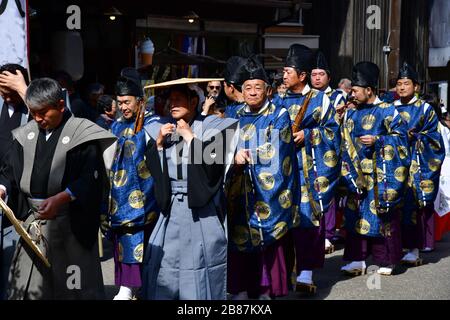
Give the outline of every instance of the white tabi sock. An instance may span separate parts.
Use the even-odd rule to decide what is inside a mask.
[[[133,296],[133,293],[132,288],[124,286],[121,286],[119,291],[117,295],[115,296],[113,300],[131,300]]]
[[[299,276],[297,277],[297,281],[298,283],[313,284],[312,277],[313,272],[310,270],[302,270]]]

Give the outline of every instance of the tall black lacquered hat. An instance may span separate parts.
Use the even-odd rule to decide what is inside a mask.
[[[380,71],[378,66],[372,62],[364,61],[358,63],[353,67],[352,76],[352,86],[378,88],[379,76]]]
[[[269,80],[265,70],[261,63],[253,57],[249,57],[251,58],[248,58],[244,66],[242,81],[242,83],[243,83],[248,80],[253,80],[257,79],[262,80],[267,83],[269,83]]]
[[[141,83],[141,78],[137,70],[133,68],[128,67],[121,70],[120,76],[116,83],[115,92],[117,96],[128,96],[143,97],[144,93],[143,94],[143,89]]]
[[[232,84],[236,86],[241,86],[243,82],[243,78],[245,74],[245,67],[247,60],[245,58],[237,56],[231,56],[227,61],[224,72],[224,76],[225,82],[229,83],[227,84]]]
[[[412,80],[415,84],[419,83],[419,78],[418,74],[414,68],[406,62],[405,61],[400,69],[397,79],[397,80],[402,79],[408,79]]]
[[[325,56],[321,51],[318,51],[314,57],[314,59],[313,64],[311,69],[313,70],[316,69],[324,70],[329,74],[331,73]]]
[[[299,44],[294,44],[290,46],[286,59],[285,67],[291,67],[303,71],[310,72],[312,64],[313,57],[313,53],[311,49],[303,45]]]

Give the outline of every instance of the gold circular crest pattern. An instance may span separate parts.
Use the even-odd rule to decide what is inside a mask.
[[[389,145],[385,145],[384,148],[384,159],[387,161],[391,161],[394,157],[395,155],[395,151],[393,146]]]
[[[404,182],[406,180],[408,172],[408,169],[406,167],[402,166],[399,166],[394,172],[395,179],[400,182]]]
[[[313,111],[313,115],[312,115],[315,121],[318,123],[320,122],[322,111],[322,107],[318,106],[320,107],[315,108]]]
[[[280,131],[280,136],[282,141],[289,144],[290,143],[292,138],[292,134],[290,126],[288,125]]]
[[[369,175],[364,175],[366,189],[369,191],[373,189],[374,185],[374,181],[372,177]]]
[[[129,203],[131,207],[135,209],[139,209],[144,207],[145,197],[145,196],[140,190],[136,190],[132,192],[131,192],[129,196]]]
[[[258,147],[258,155],[261,159],[265,160],[269,160],[273,158],[276,152],[276,151],[272,144],[270,143],[266,143]]]
[[[439,170],[441,166],[441,160],[437,159],[430,159],[428,163],[428,167],[429,167],[431,171],[435,172]]]
[[[365,158],[360,163],[362,172],[366,174],[370,174],[373,173],[373,161]]]
[[[333,141],[335,137],[335,136],[334,132],[330,129],[325,128],[324,131],[325,136],[329,141]]]
[[[342,161],[342,164],[341,173],[343,176],[347,176],[349,174],[348,167],[348,163],[344,161]]]
[[[397,148],[399,155],[400,159],[402,159],[402,160],[408,157],[408,151],[407,147],[403,146],[397,146]]]
[[[314,184],[315,190],[319,190],[322,193],[326,193],[329,189],[330,184],[328,179],[324,176],[320,176],[314,180]]]
[[[370,210],[372,214],[377,215],[377,211],[375,203],[375,200],[372,200],[369,205]]]
[[[312,156],[311,156],[307,154],[306,157],[306,161],[307,169],[308,171],[312,169],[313,167],[313,161]]]
[[[270,173],[266,172],[262,172],[258,175],[258,179],[262,188],[263,189],[267,191],[272,190],[275,184],[275,180],[274,176]]]
[[[412,160],[411,163],[410,167],[410,171],[413,175],[414,174],[418,173],[419,169],[419,168],[418,164],[416,160]]]
[[[391,116],[389,116],[384,119],[384,124],[385,128],[390,128],[391,124],[393,120],[393,117]]]
[[[407,123],[409,123],[411,119],[411,115],[406,111],[402,111],[404,112],[400,112],[400,114],[403,120]]]
[[[363,235],[365,235],[369,233],[371,228],[370,224],[367,220],[363,219],[360,219],[356,222],[355,227],[355,231],[360,234]]]
[[[388,202],[392,202],[396,200],[398,197],[398,192],[394,189],[387,189],[385,192],[386,199]]]
[[[337,165],[338,161],[338,158],[336,152],[332,150],[329,150],[324,154],[323,159],[324,162],[327,167],[333,168]]]
[[[120,134],[120,136],[130,137],[134,135],[134,130],[130,128],[125,128]]]
[[[287,223],[283,221],[276,224],[272,233],[272,236],[277,240],[278,240],[287,233],[288,229]]]
[[[133,141],[128,140],[126,141],[125,141],[123,146],[124,150],[124,156],[128,158],[130,158],[134,155],[136,148],[136,147]]]
[[[122,187],[126,184],[128,180],[127,171],[125,170],[119,170],[114,174],[114,178],[113,180],[114,186],[118,188]]]
[[[143,243],[139,243],[135,248],[133,252],[133,256],[136,261],[142,262],[144,251],[144,245]]]
[[[287,209],[291,207],[292,203],[292,194],[290,190],[285,190],[281,192],[278,199],[279,203],[282,208]]]
[[[254,228],[250,228],[250,232],[251,236],[252,245],[256,247],[257,246],[259,246],[261,242],[261,238],[259,230],[258,230]]]
[[[373,127],[376,120],[376,118],[374,115],[370,114],[365,116],[362,119],[361,125],[364,130],[371,130]]]
[[[318,146],[322,141],[322,137],[321,133],[318,129],[314,129],[310,131],[311,137],[311,142],[314,146]]]
[[[140,162],[137,167],[138,174],[141,179],[145,180],[151,177],[150,171],[148,169],[145,160],[144,160]]]
[[[353,119],[349,119],[351,118],[347,119],[346,123],[345,124],[345,128],[347,128],[350,133],[353,131],[354,127],[354,123]]]
[[[258,201],[255,205],[255,211],[257,215],[258,215],[260,219],[265,220],[269,218],[271,213],[271,212],[270,208],[268,204],[262,201]]]
[[[294,121],[301,107],[301,106],[297,104],[294,104],[290,106],[288,110],[290,117],[291,121]]]
[[[420,188],[424,193],[428,194],[433,192],[434,190],[434,184],[432,180],[424,180],[420,182]]]
[[[244,141],[248,141],[248,140],[252,139],[256,132],[256,126],[253,124],[246,124],[240,131],[240,139]]]

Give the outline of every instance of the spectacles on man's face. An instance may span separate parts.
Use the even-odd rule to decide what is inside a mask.
[[[207,87],[211,90],[220,90],[221,88],[221,86],[209,86]]]

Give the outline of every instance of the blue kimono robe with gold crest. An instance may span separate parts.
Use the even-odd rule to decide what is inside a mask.
[[[330,104],[336,109],[337,107],[342,106],[346,103],[346,99],[340,91],[334,90],[330,87],[328,87],[324,92],[328,97],[330,100]]]
[[[225,117],[227,118],[231,118],[235,119],[238,111],[244,106],[244,103],[237,102],[233,102],[225,107]]]
[[[436,198],[439,187],[440,171],[442,163],[445,157],[445,151],[441,134],[438,130],[438,125],[439,121],[435,112],[429,104],[415,97],[407,104],[402,104],[400,100],[395,101],[394,105],[404,121],[407,125],[409,134],[409,147],[411,158],[411,166],[409,172],[409,176],[408,185],[405,197],[403,215],[403,222],[407,224],[415,223],[415,217],[418,209],[427,205],[432,207]]]
[[[135,121],[121,120],[123,121],[116,121],[112,126],[112,133],[118,137],[117,148],[111,172],[111,192],[108,219],[111,227],[111,231],[116,234],[118,243],[119,261],[128,264],[141,263],[143,258],[144,238],[143,227],[155,221],[159,212],[153,192],[154,181],[145,163],[144,155],[146,148],[146,139],[144,130],[134,134],[134,127]],[[144,126],[153,121],[150,116],[146,116],[144,120]]]
[[[342,158],[342,177],[349,191],[345,213],[345,226],[348,231],[371,237],[379,237],[389,234],[389,223],[393,211],[400,207],[406,183],[410,161],[407,138],[407,128],[400,115],[392,104],[385,103],[377,98],[374,104],[361,105],[354,109],[348,109],[344,117],[342,128],[343,147]],[[376,143],[372,146],[366,146],[362,144],[359,138],[366,135],[376,136]]]
[[[256,114],[251,112],[245,108],[240,109],[235,117],[239,120],[240,132],[237,150],[244,149],[250,149],[253,162],[244,168],[237,166],[232,167],[227,175],[226,186],[226,195],[227,199],[230,249],[249,252],[262,247],[268,246],[284,236],[288,230],[299,223],[298,206],[299,192],[297,182],[297,164],[289,116],[287,110],[283,108],[278,108],[268,101]]]
[[[280,100],[281,106],[288,109],[291,119],[293,123],[311,89],[312,95],[299,130],[304,130],[304,146],[296,148],[299,171],[299,183],[301,187],[300,216],[300,227],[305,228],[318,227],[323,214],[327,212],[332,201],[340,172],[340,143],[339,120],[335,110],[326,94],[311,88],[307,85],[301,94],[289,92]]]

